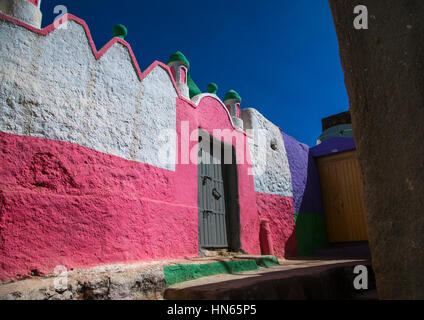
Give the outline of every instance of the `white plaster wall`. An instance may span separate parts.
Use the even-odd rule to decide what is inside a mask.
[[[242,119],[238,118],[235,116],[233,116],[232,119],[235,126],[236,127],[240,129],[244,130],[244,124]]]
[[[177,85],[179,91],[181,95],[185,98],[190,100],[189,89],[187,82],[188,80],[188,75],[189,73],[187,67],[184,66],[186,69],[186,83],[182,83],[180,82],[181,70],[181,66],[183,66],[183,64],[179,62],[172,62],[168,64],[169,68],[175,67],[176,78],[175,81]]]
[[[34,27],[39,29],[41,26],[42,18],[42,14],[39,8],[41,1],[38,7],[26,0],[0,0],[0,12],[24,22]]]
[[[291,175],[286,151],[283,138],[280,129],[268,120],[260,113],[255,109],[250,108],[241,110],[241,117],[244,122],[244,129],[254,135],[255,139],[248,138],[250,152],[252,159],[252,165],[254,177],[255,191],[258,192],[283,196],[292,197],[293,196],[291,180]],[[276,146],[276,150],[271,149],[271,142]],[[263,138],[257,138],[261,133]]]
[[[140,82],[126,47],[118,43],[111,47],[100,60],[96,61],[82,26],[72,21],[68,22],[68,29],[58,29],[46,36],[40,36],[24,28],[5,21],[0,21],[0,130],[5,132],[52,139],[74,143],[96,150],[131,160],[146,163],[170,170],[175,170],[175,164],[159,162],[158,152],[162,146],[156,141],[162,129],[176,130],[176,103],[177,93],[167,72],[158,65]],[[176,140],[166,146],[175,154]]]

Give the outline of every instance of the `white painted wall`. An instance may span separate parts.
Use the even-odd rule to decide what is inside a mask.
[[[244,122],[244,127],[246,131],[252,130],[251,133],[257,137],[254,139],[248,139],[249,143],[249,147],[252,159],[252,165],[254,177],[255,191],[258,192],[283,196],[293,197],[290,169],[284,142],[280,129],[268,120],[260,113],[255,108],[241,109],[241,117]],[[257,139],[258,135],[263,134],[264,139]],[[275,144],[276,150],[271,149],[271,143]]]
[[[175,170],[175,164],[159,162],[158,155],[161,146],[158,142],[158,137],[162,129],[176,130],[176,103],[177,93],[169,75],[160,65],[155,68],[140,82],[126,47],[118,43],[111,47],[100,60],[96,61],[82,26],[73,21],[68,22],[68,29],[58,29],[46,36],[42,36],[9,22],[0,21],[0,131],[10,133],[45,138],[74,143],[96,150],[131,160],[147,163],[164,169]],[[171,154],[176,152],[176,140],[170,147]]]
[[[26,23],[36,28],[40,29],[42,21],[42,14],[39,8],[41,2],[40,0],[39,6],[35,6],[30,2],[26,0],[0,0],[0,12],[7,15]]]

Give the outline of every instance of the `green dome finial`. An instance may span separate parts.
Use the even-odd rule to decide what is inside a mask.
[[[231,90],[227,92],[224,97],[224,101],[229,100],[238,100],[241,104],[241,100],[242,101],[240,96],[235,90]]]
[[[127,29],[124,25],[120,24],[116,25],[115,25],[113,29],[113,35],[122,39],[125,39],[128,33]]]
[[[187,68],[191,67],[190,66],[190,64],[186,57],[185,58],[184,54],[179,51],[178,51],[174,53],[168,58],[167,64],[171,63],[172,62],[180,62],[186,65]]]
[[[218,90],[218,86],[214,83],[213,82],[208,84],[206,90],[207,88],[207,92],[212,94],[216,94]]]

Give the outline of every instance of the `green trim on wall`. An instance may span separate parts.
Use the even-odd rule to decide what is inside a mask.
[[[325,219],[324,215],[318,214],[298,213],[294,215],[295,219],[296,227],[296,237],[298,246],[299,254],[305,256],[312,255],[319,249],[326,248],[328,245],[326,230],[325,225]]]
[[[112,31],[114,36],[123,39],[127,36],[128,32],[127,28],[124,25],[120,24],[119,24],[114,26]]]
[[[257,263],[262,267],[268,268],[276,266],[279,266],[280,264],[278,260],[275,256],[263,256],[259,258],[258,259]]]
[[[187,85],[189,89],[189,93],[190,99],[197,95],[202,93],[198,86],[196,84],[192,79],[190,73],[188,73]]]
[[[230,90],[225,94],[224,99],[223,101],[225,102],[227,100],[239,100],[237,101],[241,102],[241,98],[239,94],[234,90]]]
[[[178,283],[191,280],[213,275],[222,274],[230,274],[258,270],[259,268],[254,260],[242,260],[238,261],[222,261],[214,263],[185,265],[166,266],[163,268],[166,281],[168,286]]]
[[[190,64],[188,60],[182,52],[178,51],[177,51],[170,56],[167,62],[168,66],[171,62],[180,62],[184,64],[187,68],[190,68]],[[189,95],[190,99],[197,95],[202,93],[202,92],[196,84],[191,77],[190,72],[188,72],[187,77],[187,85],[189,89]]]
[[[187,68],[191,67],[190,66],[190,64],[188,60],[184,55],[182,52],[178,51],[174,53],[168,58],[167,64],[171,63],[172,62],[181,62],[186,65]]]
[[[218,86],[214,83],[213,82],[208,84],[206,90],[207,88],[207,92],[212,94],[216,94],[218,90]]]

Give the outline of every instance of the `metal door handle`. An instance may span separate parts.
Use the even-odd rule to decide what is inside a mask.
[[[202,184],[205,185],[207,180],[208,180],[208,179],[212,181],[212,178],[208,176],[204,176],[203,179]]]
[[[222,196],[215,187],[214,189],[213,187],[212,193],[215,199],[218,200],[222,197]]]
[[[209,210],[203,210],[204,217],[208,218],[207,217],[208,215],[213,213],[213,211]]]

